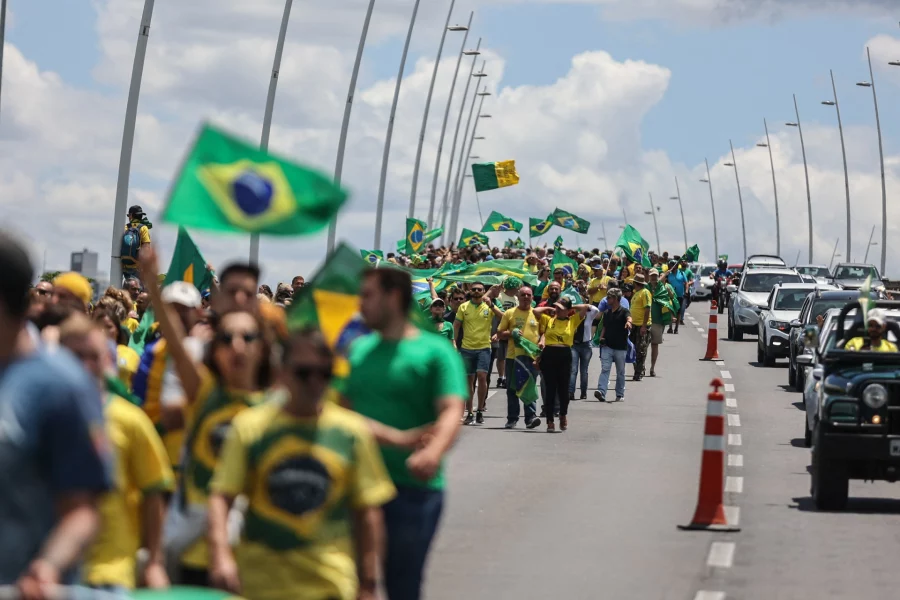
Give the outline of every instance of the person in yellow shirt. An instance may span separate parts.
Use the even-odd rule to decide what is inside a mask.
[[[605,298],[609,283],[612,278],[605,273],[602,264],[602,260],[598,257],[594,257],[591,261],[592,273],[593,277],[589,283],[588,288],[588,292],[591,303],[596,305]]]
[[[473,283],[469,290],[471,299],[461,305],[457,311],[454,323],[454,340],[458,339],[462,331],[462,339],[460,353],[466,366],[470,389],[472,393],[466,403],[465,425],[484,422],[483,412],[485,408],[488,390],[488,376],[490,368],[491,346],[491,331],[494,312],[492,308],[493,298],[485,299],[485,286],[481,283]],[[478,406],[477,413],[473,414],[473,398],[476,388],[478,393]]]
[[[574,305],[569,297],[563,296],[553,306],[551,311],[541,316],[541,322],[545,343],[544,349],[540,356],[539,364],[548,396],[544,401],[548,432],[555,432],[554,408],[558,402],[560,430],[567,431],[568,422],[567,418],[569,402],[569,385],[571,377],[572,351],[576,332],[592,306],[588,304]]]
[[[116,365],[119,379],[125,384],[128,390],[132,392],[132,381],[139,368],[140,356],[126,344],[120,343],[126,340],[119,319],[119,313],[111,308],[102,306],[95,309],[92,314],[92,318],[102,330],[110,342],[116,345]]]
[[[862,337],[856,337],[849,340],[844,346],[844,350],[853,351],[886,352],[898,352],[898,348],[896,344],[884,338],[886,330],[886,319],[884,311],[878,308],[869,310],[866,323],[867,327],[868,340]]]
[[[639,381],[644,377],[647,352],[650,342],[650,327],[652,323],[652,297],[646,285],[646,279],[643,273],[637,273],[633,280],[635,291],[630,301],[630,311],[634,327],[631,330],[631,340],[635,347],[636,353],[636,360],[634,364],[634,381]]]
[[[83,582],[91,587],[120,592],[136,587],[136,553],[142,547],[149,549],[149,559],[138,576],[141,582],[150,588],[166,588],[170,584],[165,570],[162,548],[162,533],[165,516],[165,495],[174,488],[174,478],[164,447],[150,420],[140,408],[113,394],[106,394],[104,409],[106,428],[115,456],[115,488],[103,496],[99,505],[101,524],[98,534],[87,551],[82,573]],[[104,380],[107,371],[112,369],[106,336],[101,325],[76,313],[63,323],[60,330],[60,343],[81,359],[85,369],[95,377],[101,387],[105,387]]]
[[[210,486],[209,517],[210,576],[214,586],[257,600],[351,600],[375,598],[379,567],[379,542],[385,534],[381,507],[397,495],[372,433],[363,417],[326,399],[333,370],[333,354],[319,331],[300,331],[292,334],[285,346],[282,380],[289,397],[247,410],[235,418]],[[234,552],[228,542],[227,513],[236,496],[244,494],[249,500],[243,537]]]

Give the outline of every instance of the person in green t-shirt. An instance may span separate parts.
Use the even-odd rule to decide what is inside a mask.
[[[671,324],[676,310],[675,292],[671,285],[666,282],[665,277],[661,278],[657,269],[651,269],[649,276],[650,281],[647,288],[653,299],[651,307],[651,360],[650,377],[655,377],[655,369],[659,353],[659,347],[663,340],[665,327]],[[663,303],[662,298],[667,299],[667,303]]]
[[[349,350],[350,373],[346,386],[346,400],[352,408],[367,418],[378,442],[389,474],[397,489],[397,497],[383,507],[387,541],[383,573],[388,598],[419,598],[424,565],[443,507],[445,482],[443,467],[444,456],[456,440],[461,425],[459,415],[469,390],[461,358],[452,345],[436,333],[415,328],[408,317],[412,302],[412,283],[408,273],[398,269],[370,269],[363,274],[360,310],[363,319],[373,332],[356,340]]]
[[[436,327],[436,331],[441,335],[445,337],[452,343],[454,339],[454,329],[452,324],[444,320],[444,314],[446,310],[446,304],[443,299],[438,297],[431,300],[431,302],[428,308],[432,320]]]

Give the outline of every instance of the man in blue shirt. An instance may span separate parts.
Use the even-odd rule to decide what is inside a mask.
[[[38,348],[25,329],[28,292],[34,273],[25,248],[0,231],[0,491],[0,585],[16,585],[23,598],[45,598],[55,584],[72,584],[81,554],[98,528],[97,498],[111,487],[108,445],[102,420],[101,394],[97,385],[68,351],[58,350],[52,353]]]
[[[673,260],[668,263],[669,270],[666,274],[667,281],[674,289],[676,298],[679,303],[679,313],[674,321],[674,334],[677,334],[679,330],[679,325],[682,321],[686,305],[685,298],[688,280],[685,271]],[[672,323],[667,332],[673,333]]]

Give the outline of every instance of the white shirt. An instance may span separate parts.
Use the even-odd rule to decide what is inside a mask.
[[[593,338],[592,324],[595,319],[600,313],[599,309],[593,305],[589,305],[589,309],[585,316],[584,325],[584,332],[583,339],[579,340],[575,342],[591,342]]]

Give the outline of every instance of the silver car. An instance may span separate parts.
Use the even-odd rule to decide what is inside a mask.
[[[801,275],[812,278],[816,283],[823,284],[829,284],[831,280],[831,274],[829,268],[823,265],[798,265],[793,268]]]
[[[768,308],[768,298],[773,287],[778,284],[797,283],[802,283],[801,277],[794,270],[786,268],[755,268],[743,272],[739,286],[730,285],[726,288],[731,295],[728,314],[728,338],[734,341],[740,341],[744,334],[758,334],[759,313]]]
[[[714,264],[700,264],[694,272],[695,275],[691,289],[691,300],[702,300],[709,299],[712,294],[712,289],[715,283],[711,276],[718,267]]]

